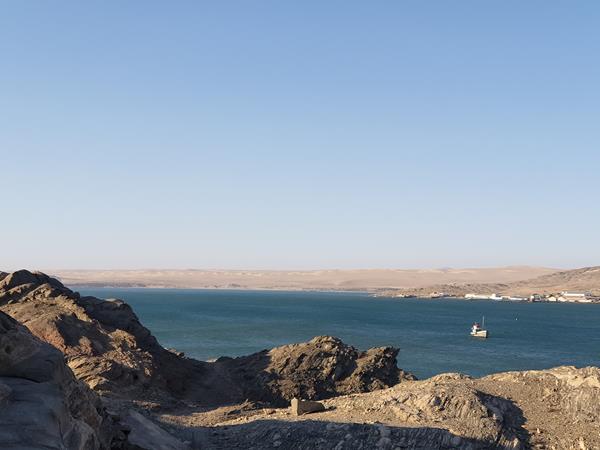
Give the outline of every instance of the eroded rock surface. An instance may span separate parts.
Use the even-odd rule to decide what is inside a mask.
[[[104,409],[97,395],[76,379],[65,363],[63,355],[56,349],[34,337],[27,329],[5,314],[0,312],[0,449],[34,449],[38,448],[53,449],[86,450],[120,448],[126,436],[118,427]]]
[[[265,401],[275,405],[286,406],[293,397],[310,400],[324,399],[339,395],[371,391],[392,386],[403,380],[415,378],[396,367],[398,350],[391,347],[373,348],[363,353],[334,337],[320,336],[308,342],[283,346],[235,359],[221,358],[216,364],[222,364],[237,378],[239,384],[245,386],[244,393],[246,398]]]
[[[574,449],[581,450],[600,449],[600,369],[596,367],[576,368],[569,365],[546,370],[501,373],[492,375],[473,381],[476,386],[492,394],[512,398],[522,411],[527,422],[525,427],[528,431],[530,446],[535,449]]]
[[[298,416],[287,409],[247,411],[234,418],[228,412],[210,424],[194,422],[181,423],[179,416],[164,414],[161,419],[170,425],[181,424],[184,431],[192,434],[192,440],[205,448],[226,449],[232,448],[333,449],[466,449],[526,449],[527,435],[522,429],[524,421],[520,410],[512,401],[485,393],[475,388],[468,377],[446,376],[424,381],[409,381],[387,389],[338,397],[323,401],[325,411]]]
[[[187,411],[185,415],[165,413],[158,414],[157,419],[169,426],[177,428],[200,448],[229,449],[253,448],[306,449],[465,449],[487,449],[585,450],[600,449],[600,413],[598,409],[600,378],[598,368],[559,367],[551,370],[501,373],[478,379],[459,374],[442,374],[423,381],[408,381],[387,389],[338,397],[322,401],[325,411],[298,416],[288,409],[257,408],[221,409],[199,412]]]
[[[122,301],[105,301],[90,297],[82,297],[63,286],[59,281],[40,273],[32,273],[24,270],[7,275],[0,282],[0,308],[26,326],[34,335],[58,348],[66,357],[69,365],[77,377],[99,392],[136,395],[151,389],[162,389],[178,392],[182,391],[181,378],[176,376],[166,379],[162,373],[167,369],[174,370],[174,375],[180,375],[176,369],[178,357],[162,348],[146,328],[142,326],[130,307]]]
[[[144,449],[151,450],[191,450],[188,445],[180,441],[140,413],[133,410],[129,410],[124,414],[123,421],[131,430],[128,436],[128,444],[132,450]]]

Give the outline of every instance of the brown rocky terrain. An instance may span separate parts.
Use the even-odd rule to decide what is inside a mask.
[[[0,314],[0,448],[112,449],[162,449],[166,450],[254,448],[397,449],[600,449],[600,369],[563,367],[543,371],[509,372],[476,379],[457,374],[443,374],[420,382],[397,367],[398,349],[386,347],[361,352],[333,337],[321,336],[306,343],[289,345],[239,358],[221,358],[213,363],[197,361],[161,347],[126,303],[80,296],[45,274],[21,271],[10,274],[0,273],[0,310],[16,319]],[[324,411],[296,417],[287,406],[293,397],[323,401]]]
[[[147,329],[142,326],[129,306],[120,301],[105,301],[90,297],[82,297],[66,288],[59,281],[40,273],[19,271],[6,275],[0,282],[0,309],[26,326],[34,335],[51,344],[65,355],[69,366],[78,377],[99,393],[118,393],[122,396],[134,396],[151,391],[158,393],[164,390],[178,393],[184,389],[177,377],[165,379],[162,373],[181,359],[161,347]]]
[[[596,266],[557,272],[545,275],[528,280],[523,280],[509,284],[510,291],[521,295],[534,292],[542,294],[549,293],[554,293],[568,290],[571,291],[590,291],[596,294],[600,294],[600,266]]]
[[[99,397],[83,383],[77,380],[65,363],[63,355],[57,349],[33,336],[26,328],[7,315],[0,312],[0,449],[21,448],[62,448],[86,450],[116,448],[121,448],[126,436],[124,430],[116,426],[116,418],[107,413]]]
[[[497,281],[485,283],[467,283],[433,284],[426,286],[401,288],[401,289],[382,290],[378,294],[384,296],[394,296],[398,294],[413,295],[420,297],[426,297],[434,293],[442,292],[454,296],[463,296],[468,293],[477,293],[486,294],[501,293],[507,295],[516,295],[527,296],[533,294],[546,294],[559,293],[563,291],[588,291],[595,295],[600,296],[600,266],[563,271],[558,271],[529,279],[506,282]]]
[[[458,374],[442,374],[423,381],[409,381],[387,389],[338,397],[323,401],[326,411],[295,417],[289,409],[223,408],[211,411],[163,412],[155,416],[164,426],[187,438],[199,448],[230,449],[259,449],[268,448],[291,449],[459,449],[508,449],[587,450],[600,448],[599,400],[600,396],[600,369],[594,368],[559,367],[551,370],[501,373],[477,379]]]

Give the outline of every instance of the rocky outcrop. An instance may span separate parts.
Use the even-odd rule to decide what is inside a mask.
[[[546,370],[501,373],[488,376],[473,382],[477,387],[494,395],[513,398],[515,403],[519,406],[527,420],[527,426],[530,437],[529,441],[532,448],[565,449],[596,449],[600,447],[600,369],[596,367],[576,368],[569,365]]]
[[[165,395],[185,396],[186,382],[191,378],[202,377],[203,364],[185,359],[161,347],[148,330],[143,327],[129,305],[119,300],[108,301],[82,296],[69,290],[57,280],[42,274],[23,270],[5,276],[0,282],[0,309],[10,315],[23,324],[36,336],[51,344],[65,355],[69,366],[78,378],[100,393],[132,398],[163,399]]]
[[[90,450],[98,449],[120,448],[125,440],[125,434],[103,408],[97,395],[74,377],[71,371],[65,364],[63,356],[58,350],[34,337],[27,329],[5,314],[0,312],[0,448],[5,449],[43,448],[48,449]]]
[[[237,379],[240,386],[244,386],[244,395],[247,399],[265,401],[278,406],[287,405],[292,398],[313,400],[328,398],[339,395],[372,391],[394,385],[401,381],[415,377],[397,368],[397,359],[398,349],[390,347],[375,348],[362,352],[345,344],[337,338],[328,336],[319,336],[308,342],[283,346],[236,359],[222,358],[215,363],[222,365]]]
[[[491,375],[483,379],[517,384],[532,390],[543,399],[547,405],[560,410],[563,415],[571,420],[581,422],[592,422],[600,419],[600,369],[596,367],[589,367],[578,369],[572,366],[563,366],[547,370],[539,371],[509,372]]]

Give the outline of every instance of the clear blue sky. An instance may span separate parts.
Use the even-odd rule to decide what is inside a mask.
[[[362,1],[98,2],[5,1],[0,4],[0,153],[1,225],[0,268],[259,268],[454,267],[523,264],[571,267],[600,264],[600,2],[590,1]]]

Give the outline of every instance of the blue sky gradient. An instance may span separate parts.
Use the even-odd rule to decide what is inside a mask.
[[[600,3],[555,1],[438,2],[396,1],[67,2],[3,2],[0,6],[0,184],[2,203],[0,268],[261,268],[276,269],[538,265],[572,267],[599,264],[600,182]]]

